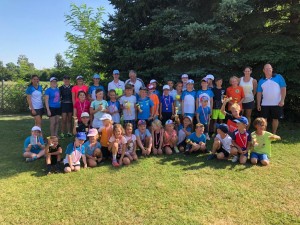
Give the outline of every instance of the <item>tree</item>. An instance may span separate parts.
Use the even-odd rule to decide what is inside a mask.
[[[71,4],[70,15],[65,16],[67,24],[71,26],[74,33],[66,32],[66,37],[70,45],[66,53],[67,58],[70,60],[71,66],[71,71],[74,76],[81,74],[82,75],[89,76],[95,72],[95,68],[100,66],[102,64],[100,62],[95,60],[95,56],[101,52],[100,34],[100,23],[102,19],[102,15],[104,10],[102,7],[98,8],[94,11],[91,7],[88,7],[84,4],[80,6],[76,6],[75,4]]]
[[[54,67],[57,69],[63,69],[67,66],[67,62],[64,60],[63,56],[59,53],[58,52],[55,56],[55,63]]]
[[[24,55],[19,55],[17,62],[18,65],[20,69],[19,79],[26,80],[30,79],[31,75],[35,74],[36,72],[35,68],[33,63],[30,63],[28,58]]]
[[[10,62],[6,64],[6,67],[8,75],[8,79],[11,80],[15,80],[15,81],[19,79],[20,70],[19,66],[18,66],[12,62]]]

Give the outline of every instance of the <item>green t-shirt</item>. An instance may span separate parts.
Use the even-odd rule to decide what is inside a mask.
[[[254,148],[253,152],[255,152],[261,154],[267,154],[269,158],[270,156],[271,158],[271,144],[272,140],[268,138],[273,135],[272,133],[265,131],[264,131],[262,135],[257,135],[256,132],[252,132],[251,135],[252,139],[252,143],[254,144]],[[255,143],[256,143],[258,144],[255,145]]]

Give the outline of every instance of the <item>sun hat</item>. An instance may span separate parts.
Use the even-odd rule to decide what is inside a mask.
[[[91,129],[90,129],[87,136],[90,137],[90,136],[94,136],[98,135],[98,133],[97,129],[93,128]]]

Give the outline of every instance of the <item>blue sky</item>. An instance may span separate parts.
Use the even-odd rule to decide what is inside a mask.
[[[18,56],[22,54],[28,57],[30,62],[34,63],[35,67],[39,69],[53,67],[55,62],[54,58],[56,53],[60,53],[63,55],[69,45],[65,38],[65,32],[71,28],[66,25],[64,15],[69,13],[71,3],[75,3],[77,5],[85,4],[90,7],[95,8],[102,6],[105,8],[106,15],[103,15],[103,20],[107,20],[107,13],[113,14],[113,5],[110,5],[108,0],[24,0],[0,0],[0,60],[5,64],[9,62],[17,63]]]

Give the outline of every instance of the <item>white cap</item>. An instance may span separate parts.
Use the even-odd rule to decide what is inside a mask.
[[[41,128],[39,126],[35,126],[33,127],[32,127],[31,131],[40,131],[41,133]]]
[[[57,81],[57,78],[55,77],[51,77],[50,80],[51,83],[54,79],[55,80]]]
[[[81,119],[83,117],[89,117],[89,113],[85,112],[84,111],[81,115]]]
[[[155,83],[156,83],[158,82],[154,79],[152,79],[151,81],[150,79],[150,84]]]
[[[184,74],[180,77],[183,78],[188,78],[188,75],[186,74]]]
[[[191,79],[190,78],[187,82],[187,84],[194,84],[194,81]]]
[[[208,74],[207,76],[206,74],[206,78],[209,79],[214,80],[214,76],[212,74]]]
[[[103,114],[101,118],[99,119],[102,120],[112,120],[112,116],[109,114]]]
[[[164,85],[163,88],[163,90],[167,89],[170,90],[170,86],[168,85]]]
[[[83,76],[80,75],[76,77],[76,80],[81,79],[83,79]]]

